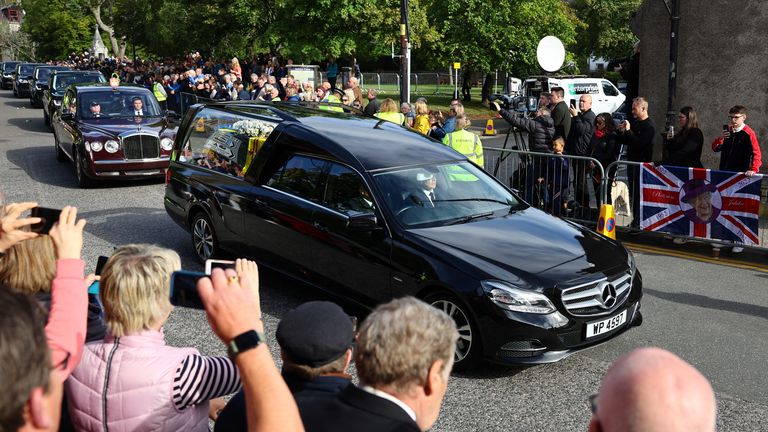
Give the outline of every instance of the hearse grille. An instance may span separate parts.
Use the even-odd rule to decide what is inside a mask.
[[[121,142],[125,158],[129,160],[134,159],[154,159],[160,157],[160,151],[159,138],[153,135],[141,134],[137,134],[121,138]]]
[[[561,296],[563,304],[568,312],[572,315],[577,316],[596,316],[609,314],[621,306],[626,300],[631,288],[632,274],[628,272],[624,272],[618,275],[563,289]]]

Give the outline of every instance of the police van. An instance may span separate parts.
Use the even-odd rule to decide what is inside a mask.
[[[624,104],[626,97],[610,80],[599,78],[589,78],[585,76],[556,76],[552,77],[542,76],[535,76],[525,80],[522,87],[521,92],[525,96],[538,98],[541,92],[550,92],[553,87],[562,87],[564,91],[564,100],[566,104],[578,106],[579,97],[584,94],[592,95],[592,111],[596,113],[614,113]]]

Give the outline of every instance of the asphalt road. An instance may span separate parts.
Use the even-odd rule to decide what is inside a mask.
[[[712,381],[719,401],[718,429],[726,431],[768,431],[768,373],[768,272],[673,256],[646,250],[636,252],[637,263],[645,279],[644,324],[605,344],[574,355],[556,364],[522,368],[513,368],[488,365],[473,373],[453,376],[435,431],[584,431],[590,418],[587,397],[598,389],[601,378],[612,361],[634,348],[652,345],[669,349],[693,364]],[[170,220],[163,209],[163,186],[161,182],[111,183],[89,190],[77,189],[71,165],[55,160],[52,137],[43,123],[41,110],[31,108],[27,99],[13,99],[11,92],[3,91],[0,96],[0,185],[7,201],[34,200],[45,206],[56,207],[74,203],[87,220],[84,257],[91,272],[99,255],[109,255],[115,246],[128,243],[153,243],[176,250],[181,255],[184,268],[201,269],[192,256],[189,235]],[[278,321],[284,312],[306,301],[330,297],[265,271],[262,286],[263,309],[271,347],[277,359],[273,335]],[[223,354],[225,350],[209,329],[205,317],[200,311],[176,309],[164,330],[170,345],[198,347],[205,354]],[[352,314],[363,315],[364,311],[342,304]],[[484,139],[487,146],[501,138]]]

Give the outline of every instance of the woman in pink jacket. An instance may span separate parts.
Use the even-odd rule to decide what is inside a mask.
[[[66,384],[73,424],[78,431],[102,431],[108,428],[111,432],[141,430],[164,431],[208,431],[208,401],[239,390],[240,382],[236,367],[229,358],[201,356],[196,349],[166,346],[162,329],[172,310],[169,298],[171,272],[180,269],[180,258],[174,251],[150,245],[126,245],[117,249],[104,267],[100,283],[100,297],[103,305],[108,334],[102,342],[87,344],[81,361]],[[238,259],[238,273],[257,272],[255,263]]]

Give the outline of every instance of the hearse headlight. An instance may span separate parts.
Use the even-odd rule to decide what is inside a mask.
[[[29,80],[23,79],[20,78],[18,81],[20,83],[27,83],[28,81]]]
[[[105,150],[109,153],[116,153],[119,149],[119,144],[117,141],[113,140],[107,140],[105,144]]]
[[[537,314],[548,314],[556,311],[555,307],[549,299],[545,295],[527,290],[520,289],[501,281],[488,280],[480,282],[486,296],[497,306],[510,311]]]
[[[89,143],[85,143],[90,146],[91,151],[96,152],[98,152],[102,150],[103,148],[103,144],[99,141],[92,141]]]
[[[54,98],[53,102],[54,106],[59,107],[60,107],[62,102],[59,100],[55,100]]]
[[[165,137],[160,140],[160,145],[163,150],[168,151],[172,150],[174,142],[171,138]]]

